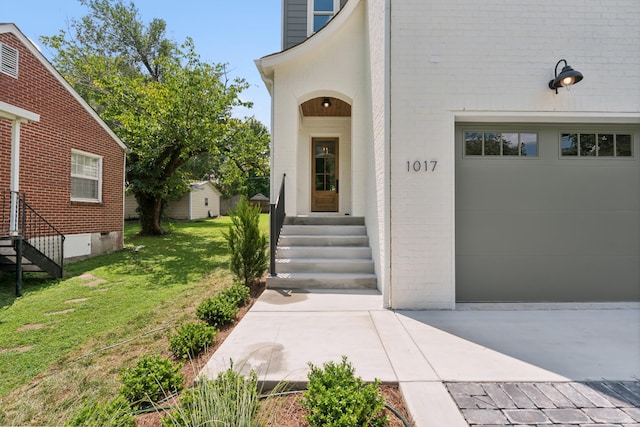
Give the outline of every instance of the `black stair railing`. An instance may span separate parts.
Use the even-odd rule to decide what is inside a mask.
[[[22,240],[34,248],[58,266],[62,267],[64,258],[64,244],[65,236],[54,226],[50,223],[29,205],[26,201],[25,194],[11,191],[3,191],[1,199],[2,203],[0,225],[0,236],[8,236]],[[15,230],[10,230],[11,226],[10,222],[12,205],[11,200],[12,197],[17,197],[17,202],[14,206],[16,211],[14,214],[16,219]]]
[[[276,261],[275,263],[277,246],[281,230],[286,216],[285,209],[285,182],[286,174],[283,174],[282,181],[277,199],[275,204],[270,204],[270,276],[276,276]]]

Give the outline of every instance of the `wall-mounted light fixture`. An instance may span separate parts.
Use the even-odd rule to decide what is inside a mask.
[[[583,79],[583,75],[568,65],[566,59],[562,59],[558,61],[555,67],[555,76],[553,80],[550,80],[548,85],[550,89],[555,90],[556,94],[558,93],[558,87],[566,87],[568,88],[572,85],[579,82]],[[559,65],[564,61],[564,66],[559,75],[557,70]]]
[[[329,108],[332,105],[330,99],[327,97],[326,96],[323,100],[321,105],[325,108]]]

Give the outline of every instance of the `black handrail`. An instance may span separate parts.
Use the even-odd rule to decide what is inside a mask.
[[[283,174],[282,182],[280,188],[279,194],[275,204],[270,204],[270,275],[275,276],[277,275],[275,262],[277,245],[282,227],[286,216],[285,209],[285,182],[286,174]]]
[[[12,191],[2,191],[2,218],[0,221],[0,236],[7,236],[11,235],[15,238],[21,238],[56,264],[61,267],[63,266],[64,254],[64,243],[65,237],[60,231],[37,212],[26,202],[25,194]],[[16,230],[10,230],[11,197],[16,194],[18,202],[15,207]]]

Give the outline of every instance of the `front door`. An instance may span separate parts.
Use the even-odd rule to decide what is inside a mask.
[[[312,211],[317,212],[338,212],[339,202],[338,194],[339,190],[338,169],[338,138],[312,138]]]

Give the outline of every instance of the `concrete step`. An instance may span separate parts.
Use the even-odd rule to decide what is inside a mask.
[[[355,259],[371,259],[371,250],[369,246],[284,246],[278,246],[276,256],[278,258],[312,258]]]
[[[298,216],[294,217],[285,217],[285,225],[365,225],[364,219],[363,217],[341,216]]]
[[[374,274],[336,273],[279,273],[275,276],[267,276],[266,283],[267,288],[286,289],[308,289],[312,288],[325,289],[375,289],[377,284],[376,277]]]
[[[294,236],[281,235],[279,241],[279,246],[348,246],[369,246],[368,238],[366,235],[348,236],[350,235],[340,236],[302,235],[292,235]]]
[[[280,273],[359,273],[374,274],[374,265],[372,259],[315,259],[311,258],[303,259],[281,259],[276,259],[276,270]]]
[[[293,235],[321,235],[325,236],[346,235],[366,235],[366,227],[363,225],[284,225],[281,231],[281,236],[286,235],[288,236]]]

